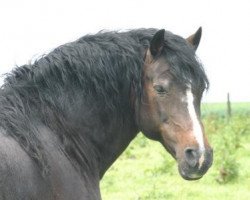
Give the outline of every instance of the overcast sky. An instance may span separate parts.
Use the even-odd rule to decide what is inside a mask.
[[[209,0],[205,1],[199,0],[164,0],[160,1],[136,0],[127,0],[123,1],[115,0],[105,0],[101,1],[93,0],[89,1],[79,0],[5,0],[0,1],[0,74],[8,72],[16,65],[21,65],[26,63],[40,55],[47,52],[60,45],[74,40],[86,34],[95,33],[103,29],[114,30],[124,30],[145,27],[164,28],[185,38],[195,32],[201,25],[203,29],[203,36],[199,47],[197,53],[203,63],[209,77],[211,84],[210,90],[205,96],[204,101],[210,101],[217,102],[226,100],[226,93],[230,92],[233,101],[250,101],[250,0]]]

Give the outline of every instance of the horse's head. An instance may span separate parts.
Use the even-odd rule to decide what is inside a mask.
[[[161,30],[156,33],[150,43],[150,46],[146,52],[145,58],[145,62],[143,70],[143,90],[139,114],[139,124],[141,131],[148,137],[160,141],[171,155],[177,160],[180,174],[185,179],[191,180],[201,178],[212,164],[212,150],[204,134],[204,129],[200,117],[200,105],[203,92],[208,85],[208,81],[201,65],[197,60],[195,55],[195,51],[198,46],[201,36],[201,28],[196,33],[185,39],[170,33],[166,34],[164,30]]]

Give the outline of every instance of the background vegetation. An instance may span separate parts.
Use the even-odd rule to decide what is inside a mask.
[[[232,105],[232,116],[230,119],[226,113],[226,104],[202,104],[203,116],[202,116],[205,126],[207,135],[214,150],[214,162],[212,167],[204,177],[197,181],[186,181],[182,179],[178,173],[176,164],[172,157],[165,151],[161,145],[156,142],[148,140],[141,134],[133,141],[127,149],[106,174],[101,183],[102,196],[104,200],[158,200],[171,199],[196,200],[194,199],[211,200],[250,200],[250,103],[236,103]]]

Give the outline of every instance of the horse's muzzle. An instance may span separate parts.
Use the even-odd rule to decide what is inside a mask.
[[[179,172],[182,177],[187,180],[196,180],[201,178],[207,171],[211,166],[213,161],[213,150],[210,148],[208,148],[201,152],[199,149],[191,148],[186,148],[184,151],[184,155],[182,159],[180,160],[179,161],[179,167],[178,165]]]

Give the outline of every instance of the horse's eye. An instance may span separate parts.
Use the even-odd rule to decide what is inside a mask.
[[[155,85],[154,88],[158,94],[165,94],[167,92],[163,86],[161,85]]]

